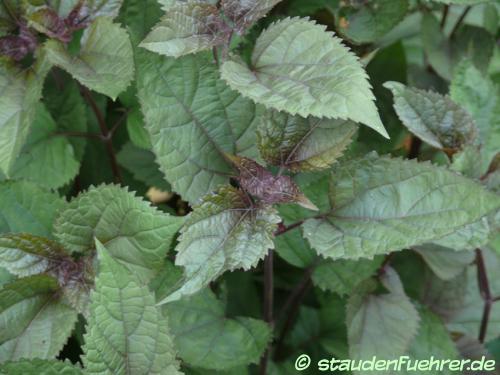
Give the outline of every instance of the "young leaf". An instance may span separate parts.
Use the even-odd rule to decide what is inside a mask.
[[[52,226],[58,211],[65,207],[66,202],[56,194],[43,189],[32,183],[27,181],[20,181],[16,182],[6,182],[0,183],[0,233],[27,233],[52,238]]]
[[[347,294],[349,296],[358,284],[368,278],[374,275],[382,263],[383,257],[378,256],[373,259],[345,260],[339,260],[335,261],[327,260],[320,263],[314,270],[312,274],[312,280],[315,285],[324,290],[328,290],[338,294],[341,296]]]
[[[221,68],[222,77],[232,87],[251,99],[268,107],[305,117],[309,116],[348,119],[365,124],[374,129],[384,136],[388,137],[373,102],[374,98],[367,76],[356,56],[343,46],[340,39],[325,31],[325,26],[319,25],[307,19],[295,18],[288,18],[273,24],[259,36],[254,49],[250,68],[237,61],[225,61]]]
[[[306,119],[299,116],[291,116],[283,112],[267,111],[257,130],[260,154],[264,160],[273,165],[285,167],[295,172],[302,171],[319,170],[328,168],[341,156],[343,151],[350,143],[357,129],[356,124],[351,121],[324,119],[310,117]]]
[[[396,272],[388,267],[380,279],[383,286],[387,289],[388,293],[375,294],[376,284],[372,279],[367,280],[350,298],[346,310],[346,322],[347,326],[350,358],[354,360],[367,360],[375,356],[381,359],[394,359],[404,354],[408,349],[418,330],[419,324],[419,314],[404,292],[403,286]],[[359,372],[359,374],[368,374],[368,372]]]
[[[206,2],[200,1],[192,1],[184,3],[179,3],[169,8],[167,13],[163,16],[161,20],[141,43],[140,47],[168,56],[177,57],[209,49],[225,42],[229,36],[230,30],[220,16],[217,7]]]
[[[162,14],[160,6],[160,1],[154,0],[126,0],[120,10],[120,15],[119,19],[122,24],[126,25],[131,37],[134,47],[138,45],[141,40],[145,37],[160,18]]]
[[[21,234],[11,234],[0,236],[0,266],[5,268],[12,274],[22,277],[45,272],[60,258],[65,255],[64,251],[59,244],[44,237],[35,236],[25,233]]]
[[[265,204],[288,203],[296,203],[306,208],[313,210],[319,210],[300,190],[291,177],[281,175],[275,176],[270,172],[256,162],[250,159],[231,155],[226,156],[233,162],[240,173],[237,179],[242,189]]]
[[[308,219],[303,226],[304,235],[316,251],[325,257],[355,259],[361,257],[369,257],[434,241],[458,231],[500,208],[500,198],[473,181],[440,167],[431,164],[399,159],[367,157],[348,162],[339,167],[332,176],[330,192],[331,211],[320,218]]]
[[[91,294],[91,312],[88,323],[87,332],[84,337],[85,341],[83,361],[87,374],[117,373],[144,374],[163,374],[168,375],[181,374],[170,334],[167,318],[163,317],[159,308],[155,306],[155,297],[149,290],[136,276],[111,257],[106,248],[96,241],[99,263],[99,273],[95,283],[95,289]]]
[[[402,84],[397,82],[386,82],[384,86],[392,91],[394,98],[394,108],[403,124],[413,133],[425,142],[436,148],[456,150],[461,148],[465,145],[474,142],[477,134],[477,130],[474,121],[467,112],[448,97],[434,92],[411,88],[406,87]]]
[[[32,67],[25,71],[22,71],[17,68],[11,66],[7,66],[2,60],[0,63],[0,171],[9,176],[15,159],[18,155],[28,135],[31,124],[35,116],[36,104],[40,98],[44,80],[46,75],[51,67],[42,53],[39,53],[37,61]]]
[[[69,203],[66,209],[61,212],[54,225],[54,235],[69,251],[74,252],[86,253],[94,249],[94,242],[95,238],[103,243],[113,257],[139,276],[140,280],[147,281],[162,267],[164,258],[176,233],[183,222],[183,217],[176,217],[163,213],[152,207],[146,202],[126,190],[115,185],[102,185],[98,187],[91,187],[87,192],[83,193]]]
[[[100,16],[107,17],[112,19],[117,16],[124,1],[122,0],[83,0],[83,6],[81,12],[82,14],[89,15],[89,20],[93,20]]]
[[[62,303],[55,297],[58,287],[56,280],[46,275],[36,275],[17,280],[4,286],[0,291],[0,363],[17,360],[23,358],[27,359],[36,358],[48,359],[56,356],[62,348],[70,334],[77,319],[77,312]]]
[[[240,96],[219,79],[217,71],[210,54],[200,54],[187,56],[174,60],[143,52],[139,58],[138,73],[138,94],[155,155],[162,171],[176,192],[190,202],[195,202],[202,196],[212,191],[222,184],[228,183],[230,175],[234,173],[231,164],[225,157],[225,153],[237,154],[253,158],[257,157],[255,129],[262,110],[251,101]]]
[[[374,42],[382,37],[398,24],[405,16],[408,10],[409,5],[407,0],[380,0],[376,2],[365,2],[358,5],[354,2],[348,2],[345,7],[340,8],[339,13],[339,32],[349,40],[358,44]]]
[[[282,0],[248,0],[244,1],[238,0],[221,0],[221,8],[225,16],[229,18],[234,25],[235,29],[239,34],[243,34],[245,30],[249,28],[252,24],[263,17],[277,4]]]
[[[232,271],[239,268],[247,270],[253,267],[267,254],[268,250],[274,248],[273,239],[273,234],[280,219],[274,208],[253,206],[243,192],[228,186],[219,189],[217,193],[205,196],[200,204],[194,207],[181,230],[175,264],[185,268],[185,277],[180,288],[159,303],[164,303],[178,299],[183,295],[194,294],[228,270]]]
[[[57,39],[64,43],[68,43],[71,39],[72,35],[72,31],[54,9],[47,6],[39,7],[38,6],[34,12],[27,12],[26,17],[29,26],[51,38]]]
[[[482,142],[486,155],[486,163],[488,163],[498,151],[498,146],[500,143],[500,87],[483,74],[468,61],[465,61],[456,68],[450,88],[450,94],[452,99],[466,109],[473,117],[478,127]]]
[[[179,356],[190,365],[206,369],[223,370],[252,363],[257,363],[271,336],[270,330],[267,324],[260,320],[244,317],[229,318],[225,316],[225,306],[209,289],[205,289],[196,294],[166,305],[163,310],[168,317],[172,332],[175,337],[174,342],[179,351]]]
[[[35,118],[33,122],[33,127],[23,147],[19,156],[14,163],[11,174],[12,179],[21,179],[30,180],[41,186],[54,189],[62,186],[68,183],[71,179],[75,177],[79,169],[79,163],[75,158],[73,147],[65,137],[55,135],[57,126],[45,107],[40,103],[36,103]]]
[[[126,31],[106,17],[96,19],[85,31],[82,37],[80,53],[76,56],[71,56],[63,44],[54,40],[49,40],[45,46],[48,58],[53,64],[65,70],[81,83],[91,89],[115,99],[130,83],[133,77],[134,71],[132,46]]]
[[[28,375],[53,374],[76,375],[85,375],[84,371],[79,367],[68,362],[64,362],[57,360],[49,360],[35,359],[29,360],[24,359],[14,362],[8,362],[0,365],[0,373],[6,375],[14,375],[19,374]]]

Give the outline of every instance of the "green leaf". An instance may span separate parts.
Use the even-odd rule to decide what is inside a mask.
[[[237,61],[225,61],[221,68],[222,77],[230,86],[256,102],[263,104],[267,107],[285,111],[293,115],[348,119],[365,124],[374,129],[387,138],[388,136],[379,117],[367,76],[356,56],[343,46],[340,39],[325,31],[326,27],[305,19],[297,18],[288,18],[273,24],[259,36],[254,49],[250,68]]]
[[[85,341],[83,361],[87,374],[120,374],[124,373],[137,374],[163,374],[167,375],[182,374],[178,369],[179,365],[176,359],[167,318],[163,317],[159,308],[155,306],[155,297],[142,283],[140,279],[112,258],[111,254],[96,240],[100,270],[95,282],[95,289],[91,294],[91,313],[88,321],[87,332],[84,337]]]
[[[57,85],[55,79],[48,79],[43,91],[44,103],[49,112],[57,125],[58,132],[72,132],[87,133],[87,120],[86,105],[80,93],[76,82],[70,79],[69,75],[64,75],[64,86],[62,90]],[[68,137],[67,139],[73,147],[75,156],[77,160],[81,161],[85,151],[86,139],[82,137]]]
[[[432,1],[446,4],[467,5],[473,5],[487,2],[488,0],[434,0]]]
[[[452,157],[452,162],[449,166],[451,170],[458,172],[467,177],[478,180],[485,174],[486,174],[488,165],[486,165],[485,160],[485,156],[483,151],[479,146],[467,146],[462,150],[453,154]]]
[[[55,135],[57,127],[53,119],[45,107],[40,103],[36,104],[35,118],[33,122],[33,127],[22,149],[20,154],[14,163],[11,175],[12,179],[23,179],[32,181],[41,186],[54,189],[62,186],[68,183],[77,175],[80,165],[76,159],[73,147],[66,137]]]
[[[153,277],[162,266],[164,257],[169,249],[175,235],[184,220],[180,217],[176,217],[161,212],[125,189],[114,185],[102,185],[98,187],[91,187],[88,191],[81,194],[70,202],[65,210],[60,213],[54,225],[54,235],[69,251],[83,253],[94,250],[94,237],[104,244],[114,258],[138,275],[141,280],[146,281]]]
[[[52,226],[58,211],[65,207],[65,201],[56,194],[41,188],[31,182],[23,181],[16,182],[6,182],[0,183],[0,233],[20,233],[24,232],[45,237],[52,238]]]
[[[409,88],[398,82],[386,82],[384,86],[392,91],[394,98],[394,108],[403,124],[413,133],[425,142],[436,148],[456,150],[475,141],[477,130],[474,121],[468,113],[448,97],[431,91],[426,91],[415,88]]]
[[[90,14],[89,20],[93,20],[101,16],[105,17],[114,18],[118,15],[121,6],[124,1],[122,0],[84,0],[83,4],[83,14]]]
[[[46,359],[55,357],[63,347],[72,330],[77,318],[77,312],[60,302],[55,296],[58,289],[57,281],[53,278],[45,275],[36,275],[17,280],[4,286],[0,291],[0,363],[7,361],[13,361],[23,358],[27,359],[38,358]]]
[[[342,154],[345,148],[350,144],[357,129],[356,124],[351,121],[326,119],[321,119],[310,117],[306,119],[298,116],[291,116],[282,112],[268,111],[259,125],[257,133],[258,137],[260,154],[270,164],[288,168],[295,172],[299,171],[318,170],[329,168]]]
[[[53,64],[65,70],[81,83],[91,89],[115,99],[131,82],[134,74],[133,55],[132,46],[126,31],[106,17],[102,17],[93,22],[85,31],[82,37],[80,53],[72,57],[63,44],[54,40],[48,41],[45,46],[48,58]]]
[[[351,3],[347,3],[347,6],[340,8],[339,13],[339,32],[349,40],[358,44],[374,42],[383,36],[397,25],[405,16],[408,10],[409,5],[407,0],[380,0],[376,2],[363,2],[361,6]]]
[[[185,3],[181,2],[170,7],[160,21],[151,31],[145,39],[141,42],[140,46],[154,52],[167,56],[178,57],[209,49],[225,42],[229,36],[230,30],[219,15],[219,11],[215,5],[200,1],[192,1]]]
[[[378,256],[373,259],[345,260],[339,260],[335,261],[327,260],[319,264],[314,270],[312,274],[312,280],[315,285],[324,290],[328,290],[341,295],[350,295],[355,288],[359,283],[375,274],[382,263],[384,257]]]
[[[498,146],[500,143],[500,88],[486,76],[485,76],[469,62],[465,61],[456,68],[450,88],[450,94],[452,99],[463,107],[472,115],[478,127],[484,150],[486,154],[485,162],[488,163],[498,151]]]
[[[144,38],[160,17],[162,13],[160,6],[159,1],[155,0],[126,0],[121,9],[119,18],[125,26],[126,24],[134,46],[138,45],[140,41]]]
[[[9,176],[14,162],[27,138],[31,125],[35,117],[36,104],[40,98],[44,80],[51,67],[42,53],[39,53],[37,61],[31,68],[22,71],[15,67],[6,65],[4,62],[0,62],[0,171]]]
[[[174,341],[181,358],[190,365],[206,369],[223,370],[242,365],[247,365],[251,363],[257,363],[271,336],[271,332],[267,324],[262,321],[245,317],[236,317],[231,319],[225,316],[225,307],[210,290],[205,289],[196,294],[166,305],[163,310],[168,317],[172,331],[175,337]]]
[[[479,331],[483,316],[482,308],[478,308],[478,306],[483,306],[484,302],[479,291],[477,276],[477,269],[476,265],[470,265],[466,271],[466,286],[461,288],[465,293],[465,298],[460,309],[456,311],[448,322],[448,328],[452,331],[463,333],[475,338]],[[500,295],[500,275],[498,271],[500,268],[500,255],[485,248],[482,252],[489,281],[489,285],[492,296],[496,296]],[[499,336],[500,334],[500,305],[497,303],[492,305],[486,338],[486,342]]]
[[[190,202],[195,202],[205,194],[228,182],[233,169],[230,163],[225,157],[225,153],[236,154],[254,158],[257,154],[255,129],[262,110],[251,101],[240,96],[219,79],[216,67],[211,61],[211,54],[201,54],[175,59],[169,59],[144,52],[139,59],[138,70],[138,94],[148,130],[153,144],[153,150],[162,171],[176,192]]]
[[[394,359],[404,354],[408,349],[418,330],[419,324],[419,314],[404,292],[402,284],[396,272],[390,268],[386,268],[385,272],[381,277],[381,283],[388,290],[379,294],[374,294],[376,283],[371,279],[367,280],[350,298],[346,310],[346,321],[348,332],[348,336],[350,359],[357,360],[367,360],[375,356],[379,359]],[[357,374],[368,374],[368,371],[361,371]]]
[[[303,226],[304,235],[315,250],[325,257],[353,259],[387,253],[436,240],[459,231],[464,231],[467,226],[480,220],[500,207],[500,197],[487,191],[477,183],[443,168],[427,163],[383,157],[367,157],[347,162],[340,166],[332,176],[330,190],[331,211],[319,218],[308,219]]]
[[[131,142],[136,146],[144,149],[151,150],[152,146],[150,138],[148,133],[146,129],[142,114],[139,106],[133,107],[127,117],[127,129]]]
[[[11,234],[0,236],[0,266],[5,268],[12,274],[22,277],[45,272],[60,258],[65,254],[63,249],[55,242],[44,237],[33,236],[29,234],[24,233],[22,234]]]
[[[155,161],[154,154],[150,151],[135,146],[131,143],[126,143],[117,155],[117,159],[120,165],[133,174],[134,178],[144,183],[149,187],[152,186],[164,191],[171,191],[170,183],[166,182]]]
[[[193,294],[207,285],[225,272],[241,268],[247,270],[256,266],[259,261],[264,258],[269,249],[274,249],[273,234],[280,219],[275,209],[271,207],[261,207],[249,205],[247,196],[241,191],[229,186],[224,186],[216,193],[205,196],[200,204],[194,207],[180,232],[179,243],[176,248],[177,254],[175,264],[185,268],[185,277],[180,288],[159,303],[165,303],[178,299],[183,295]]]
[[[255,22],[263,17],[277,4],[283,0],[248,0],[244,1],[236,0],[221,0],[221,8],[225,17],[228,17],[232,22],[237,33],[244,34],[245,30],[251,26]]]
[[[429,360],[429,358],[434,358],[437,360],[453,360],[459,358],[459,353],[449,333],[440,318],[426,308],[420,307],[419,314],[421,319],[418,333],[411,345],[408,353],[412,361],[417,360]],[[434,365],[433,370],[425,372],[431,375],[451,375],[456,372],[450,370],[445,366],[442,371],[435,368]],[[407,374],[412,374],[412,371],[403,372]]]
[[[68,362],[64,362],[55,360],[48,360],[35,359],[31,360],[22,360],[15,362],[7,362],[0,366],[0,373],[6,375],[14,375],[18,374],[29,375],[38,375],[43,374],[50,375],[54,374],[75,375],[84,375],[84,371],[79,367]]]
[[[437,276],[443,280],[450,280],[461,274],[467,266],[473,262],[474,258],[474,252],[470,251],[460,251],[458,252],[452,249],[434,244],[423,244],[425,245],[415,246],[414,250],[421,255],[427,264]]]

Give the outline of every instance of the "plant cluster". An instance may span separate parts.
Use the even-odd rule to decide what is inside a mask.
[[[306,352],[314,361],[305,373],[316,374],[319,359],[396,359],[404,354],[412,359],[494,358],[500,362],[500,287],[500,4],[485,0],[0,0],[0,374],[293,374],[297,356]]]

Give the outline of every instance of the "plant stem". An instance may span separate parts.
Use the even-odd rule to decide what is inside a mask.
[[[271,248],[268,252],[268,254],[264,260],[264,301],[263,312],[264,320],[269,324],[271,329],[273,328],[273,310],[274,296],[273,273],[273,264],[274,256],[273,251]],[[272,344],[270,343],[266,349],[261,359],[259,371],[260,375],[266,375],[269,359],[269,355],[271,350]]]
[[[279,336],[277,342],[274,357],[278,358],[283,348],[284,339],[292,327],[302,302],[308,291],[312,285],[311,280],[311,276],[316,266],[316,263],[307,268],[301,280],[291,292],[285,303],[280,311],[278,317],[283,317],[288,310],[288,314]]]
[[[463,21],[471,9],[471,6],[467,6],[464,10],[455,24],[450,34],[449,38],[452,39],[455,35]]]
[[[444,5],[441,21],[440,26],[441,30],[444,29],[444,25],[445,26],[449,11],[449,5]]]
[[[86,87],[81,86],[81,91],[83,96],[86,100],[90,106],[96,117],[98,124],[100,128],[102,137],[104,141],[110,162],[115,182],[120,184],[122,181],[121,173],[118,164],[115,151],[112,143],[112,139],[110,131],[109,131],[102,113],[90,92]]]
[[[420,152],[420,149],[422,145],[422,143],[421,139],[413,135],[410,148],[408,155],[408,159],[413,159],[417,158]]]
[[[276,236],[282,235],[283,234],[289,231],[298,227],[304,223],[304,220],[300,220],[296,222],[287,226],[286,226],[282,223],[279,224],[278,228],[274,234]]]
[[[480,328],[478,339],[481,343],[484,343],[487,332],[488,324],[492,305],[494,301],[492,297],[488,278],[483,256],[481,249],[477,248],[476,250],[476,258],[477,274],[479,290],[484,303],[483,313]]]

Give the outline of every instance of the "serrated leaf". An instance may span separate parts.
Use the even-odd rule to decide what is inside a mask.
[[[126,31],[106,17],[102,17],[93,22],[85,31],[82,37],[80,53],[73,57],[62,43],[52,40],[46,42],[45,49],[49,60],[55,65],[65,70],[81,83],[91,89],[115,99],[132,81],[134,73],[132,46]]]
[[[373,280],[369,280],[365,283],[350,297],[346,310],[346,320],[348,336],[350,360],[367,360],[375,356],[380,359],[394,359],[404,354],[408,349],[418,330],[420,318],[418,312],[405,294],[402,284],[396,272],[390,268],[386,268],[385,272],[380,279],[383,286],[387,289],[388,293],[376,294],[372,293],[376,287]],[[357,374],[368,374],[370,371],[358,371]]]
[[[148,287],[143,285],[140,279],[115,260],[103,245],[96,241],[99,263],[99,273],[95,283],[95,289],[91,295],[91,313],[88,321],[87,332],[84,337],[85,341],[83,361],[87,374],[152,374],[163,374],[168,375],[181,374],[170,334],[167,318],[163,317],[159,308],[155,306],[155,299]]]
[[[88,191],[81,194],[70,202],[65,210],[60,213],[54,225],[54,235],[70,252],[86,253],[94,251],[94,237],[104,244],[114,258],[138,275],[144,281],[150,280],[162,266],[164,258],[176,233],[183,222],[183,218],[169,215],[161,212],[125,189],[115,185],[102,185],[98,187],[91,187]]]
[[[13,361],[23,358],[27,359],[36,358],[46,359],[55,357],[63,347],[72,330],[77,318],[77,312],[62,303],[55,297],[58,287],[56,280],[46,275],[36,275],[17,280],[4,286],[0,291],[0,363],[7,361]]]
[[[43,53],[39,53],[37,61],[32,67],[24,71],[22,71],[3,62],[0,63],[0,171],[9,176],[13,164],[27,138],[30,128],[35,116],[35,112],[36,104],[40,98],[44,80],[51,66],[47,61]]]
[[[430,358],[437,360],[453,360],[459,358],[459,353],[449,333],[440,318],[426,308],[420,307],[419,314],[421,319],[418,333],[412,343],[408,352],[411,360],[427,360]],[[433,366],[431,371],[425,371],[431,375],[450,375],[454,373],[445,366],[440,370]],[[412,374],[412,371],[402,371],[406,374]]]
[[[229,18],[233,23],[236,31],[241,34],[255,22],[263,17],[277,4],[282,0],[247,0],[243,1],[239,0],[221,0],[221,8],[225,16]]]
[[[24,233],[25,234],[9,234],[0,236],[0,266],[5,268],[11,273],[18,276],[23,277],[45,272],[50,268],[56,260],[65,254],[60,245],[55,242],[44,237],[39,237]]]
[[[336,169],[331,179],[330,195],[331,211],[319,218],[308,219],[303,225],[304,235],[315,250],[321,255],[335,259],[340,258],[353,259],[381,254],[410,247],[428,242],[435,242],[441,238],[462,231],[467,234],[466,227],[500,208],[500,197],[487,191],[477,183],[443,168],[427,163],[383,157],[379,158],[370,156],[365,158],[347,162]]]
[[[206,369],[223,370],[252,363],[257,363],[271,336],[270,330],[267,324],[260,320],[244,317],[229,318],[225,316],[225,307],[210,290],[205,289],[196,294],[166,305],[164,309],[165,315],[169,317],[169,321],[175,338],[174,342],[179,351],[179,356],[190,365]]]
[[[339,23],[338,21],[339,32],[349,40],[359,44],[373,42],[382,37],[397,25],[405,16],[408,10],[409,5],[407,0],[380,0],[376,2],[365,2],[358,6],[355,2],[348,3],[338,11]]]
[[[384,257],[378,256],[373,259],[347,260],[341,260],[333,261],[327,260],[320,263],[314,270],[311,276],[314,284],[324,290],[331,291],[340,295],[349,295],[359,283],[374,275],[382,263]]]
[[[306,119],[299,116],[291,116],[282,112],[268,111],[259,125],[257,132],[258,137],[260,154],[264,160],[273,165],[285,167],[295,172],[328,169],[342,154],[344,150],[350,143],[357,129],[356,124],[351,121],[324,119],[310,117]]]
[[[31,182],[25,181],[20,181],[16,182],[6,182],[0,183],[0,233],[19,233],[24,232],[45,237],[52,238],[52,226],[58,211],[65,207],[66,202],[56,194],[37,186]]]
[[[84,375],[84,371],[79,367],[68,362],[64,362],[56,360],[44,360],[40,359],[26,360],[15,361],[17,362],[8,362],[0,365],[0,373],[3,375],[15,375],[19,374],[28,375],[38,375],[42,374],[49,375],[61,374],[68,375]]]
[[[220,185],[228,183],[230,175],[234,172],[229,161],[225,158],[225,153],[236,154],[253,158],[257,156],[255,129],[260,117],[261,109],[251,101],[240,96],[219,79],[216,67],[211,61],[211,54],[199,54],[195,56],[186,56],[179,59],[167,59],[144,51],[139,58],[138,71],[138,94],[155,155],[162,171],[176,192],[190,202],[196,202],[201,196],[214,190]]]
[[[177,57],[198,52],[209,49],[225,42],[228,38],[231,31],[220,16],[219,11],[216,6],[203,1],[190,1],[185,3],[181,2],[170,7],[166,13],[141,43],[140,46],[154,52],[168,56]]]
[[[456,150],[464,147],[463,146],[474,142],[477,135],[477,130],[474,121],[469,114],[465,110],[455,103],[448,96],[443,96],[435,92],[422,90],[415,88],[409,88],[398,82],[386,82],[384,86],[392,91],[394,98],[394,108],[403,124],[414,134],[427,143],[436,148]]]
[[[297,18],[287,18],[273,24],[258,37],[253,53],[250,67],[245,66],[242,62],[227,60],[221,67],[222,78],[233,88],[256,102],[275,109],[285,111],[293,115],[348,119],[362,123],[374,129],[384,136],[388,137],[373,102],[374,98],[367,76],[358,59],[341,43],[340,39],[325,31],[326,27],[305,19]]]
[[[38,7],[33,11],[26,11],[25,17],[28,22],[28,25],[39,32],[44,34],[51,38],[59,39],[62,42],[67,43],[71,40],[72,30],[68,27],[64,21],[53,8],[46,6]]]
[[[125,144],[117,155],[118,162],[127,170],[132,173],[135,178],[150,187],[152,186],[164,191],[170,191],[171,189],[170,184],[165,180],[156,163],[154,155],[151,151],[137,147],[130,142]]]
[[[470,145],[472,146],[467,146],[462,150],[453,154],[452,157],[452,161],[449,167],[453,170],[460,173],[465,176],[474,179],[480,179],[487,171],[487,166],[485,162],[485,156],[483,150],[478,146],[474,146]]]
[[[57,127],[53,119],[42,103],[36,103],[35,118],[33,122],[33,128],[30,132],[18,158],[14,162],[11,174],[12,179],[23,179],[32,181],[41,186],[53,189],[58,188],[68,183],[75,177],[79,170],[80,164],[76,159],[73,147],[65,137],[55,135]]]
[[[247,270],[255,266],[267,254],[268,250],[274,248],[273,235],[277,225],[281,220],[274,208],[253,206],[243,192],[229,186],[225,186],[219,189],[216,193],[205,196],[200,204],[194,207],[180,231],[179,242],[176,248],[177,253],[175,264],[184,267],[185,273],[183,283],[180,288],[159,303],[165,303],[179,299],[181,296],[193,294],[207,285],[225,272],[241,268]]]
[[[468,61],[459,65],[455,71],[452,82],[450,86],[450,94],[452,99],[463,107],[472,115],[478,127],[486,157],[486,165],[498,151],[498,146],[500,143],[500,90],[499,86],[494,84],[488,77],[484,75]]]
[[[414,250],[421,255],[427,264],[437,276],[444,280],[450,280],[461,274],[467,266],[473,262],[474,258],[474,252],[470,251],[460,251],[458,252],[452,249],[434,244],[423,244],[425,245],[415,246]]]
[[[146,129],[142,114],[139,106],[133,107],[127,117],[127,129],[131,142],[136,146],[148,150],[152,150],[152,145],[149,134]]]

